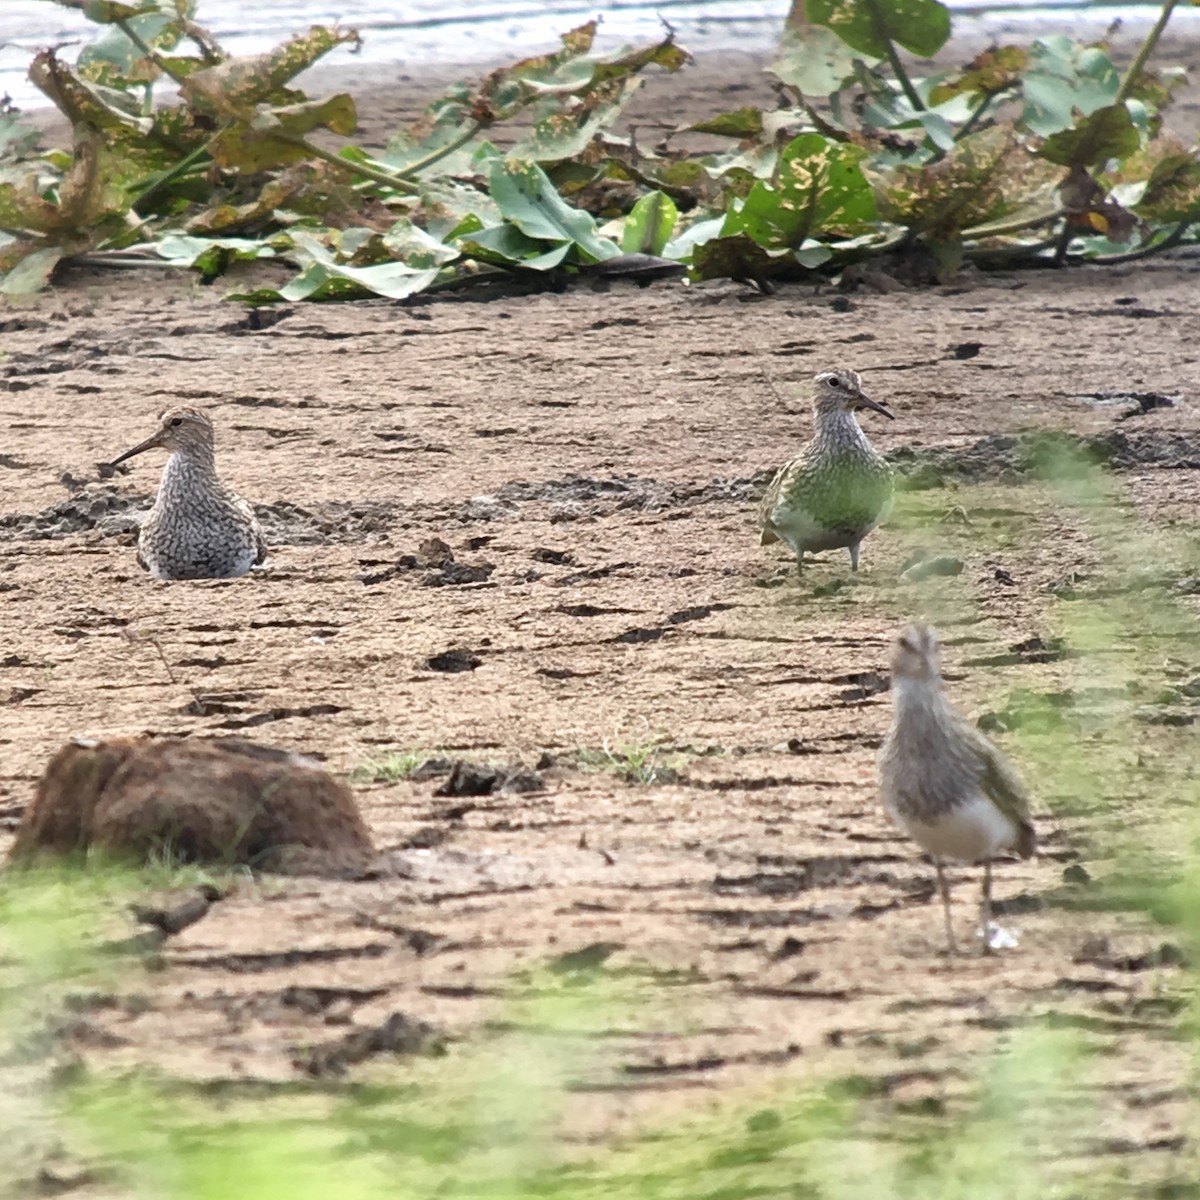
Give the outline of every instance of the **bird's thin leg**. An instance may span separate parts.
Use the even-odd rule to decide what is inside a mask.
[[[804,550],[796,550],[797,574],[803,574],[804,554]]]
[[[987,858],[985,862],[981,901],[981,918],[983,934],[982,954],[986,955],[992,952],[990,939],[992,906],[991,899],[991,859]]]
[[[858,571],[860,543],[855,542],[848,547],[851,560],[851,570],[856,573]]]
[[[949,887],[945,875],[941,859],[936,857],[934,861],[937,874],[938,885],[943,904],[947,939],[949,954],[957,955],[957,948],[954,936],[951,916]]]

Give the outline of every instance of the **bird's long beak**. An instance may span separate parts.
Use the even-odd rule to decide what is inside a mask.
[[[860,393],[857,399],[857,407],[862,408],[867,408],[877,412],[890,419],[894,420],[895,418],[893,413],[881,403],[873,400],[864,394]]]
[[[162,431],[160,430],[132,448],[124,452],[114,459],[108,465],[113,467],[145,451],[162,445]]]

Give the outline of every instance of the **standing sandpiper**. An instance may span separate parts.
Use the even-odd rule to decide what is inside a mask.
[[[207,414],[195,408],[177,407],[163,412],[157,432],[112,461],[112,467],[151,448],[162,447],[170,452],[155,502],[139,533],[137,562],[156,579],[195,579],[239,577],[266,558],[267,551],[261,528],[250,506],[220,480],[215,470],[213,429]]]
[[[798,456],[780,468],[768,487],[760,506],[762,546],[781,540],[793,551],[802,570],[804,553],[848,547],[852,570],[857,572],[861,540],[889,514],[893,492],[892,470],[862,432],[855,414],[858,409],[870,409],[894,420],[893,413],[864,393],[857,372],[837,368],[815,375],[815,435]]]
[[[934,858],[943,905],[950,953],[956,952],[943,859],[984,864],[981,909],[984,954],[991,950],[991,860],[1000,853],[1013,852],[1026,859],[1035,852],[1035,832],[1029,819],[1028,798],[1021,780],[1008,760],[977,730],[955,714],[942,686],[937,635],[930,626],[919,623],[907,626],[895,644],[892,663],[893,719],[878,757],[879,782],[884,806],[893,820]]]

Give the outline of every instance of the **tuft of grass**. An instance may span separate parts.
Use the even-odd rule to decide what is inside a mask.
[[[608,772],[632,784],[647,786],[677,782],[680,777],[680,769],[689,756],[685,752],[668,746],[657,740],[631,741],[618,742],[605,739],[600,749],[582,748],[577,752],[577,760],[584,771]]]
[[[394,783],[406,780],[430,757],[426,751],[414,750],[390,752],[379,759],[371,760],[357,768],[350,774],[350,781],[355,784],[376,783]]]

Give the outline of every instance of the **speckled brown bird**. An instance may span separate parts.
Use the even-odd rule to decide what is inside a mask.
[[[951,954],[955,948],[948,887],[943,868],[944,860],[984,864],[981,906],[984,954],[990,950],[991,893],[991,861],[1000,854],[1014,853],[1026,859],[1035,854],[1035,832],[1029,818],[1028,796],[1020,777],[1001,752],[976,729],[954,713],[942,685],[937,634],[929,625],[918,623],[907,626],[895,643],[892,664],[892,723],[877,760],[882,803],[892,819],[934,859]]]
[[[849,549],[852,571],[858,570],[860,546],[867,534],[888,517],[893,497],[892,469],[871,444],[857,422],[856,411],[867,408],[894,420],[888,408],[864,394],[858,373],[848,369],[821,371],[815,378],[815,435],[798,456],[786,463],[771,480],[760,506],[761,545],[782,542],[794,552],[800,570],[805,553],[844,548]]]
[[[177,406],[162,413],[157,432],[113,460],[112,467],[152,448],[161,447],[170,452],[154,504],[140,530],[137,560],[154,578],[176,580],[238,577],[266,559],[267,550],[261,529],[251,507],[219,478],[215,469],[213,427],[206,413],[194,408]]]

